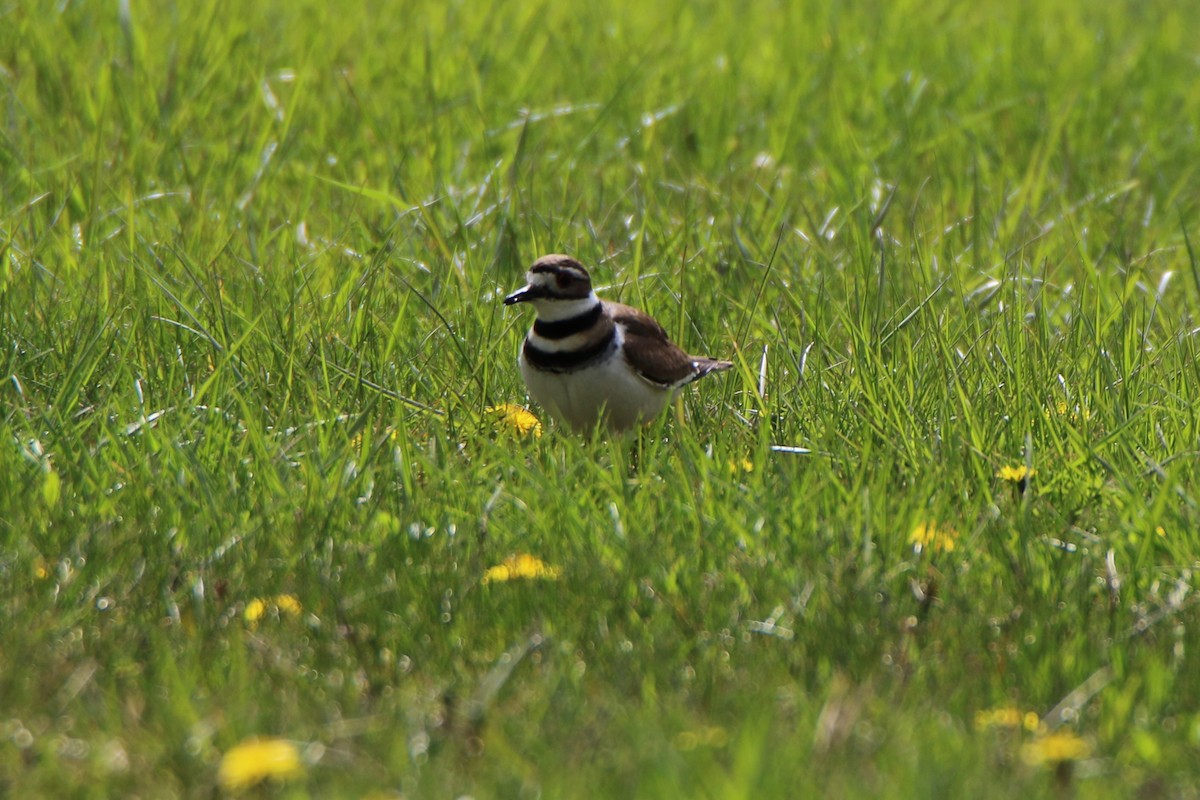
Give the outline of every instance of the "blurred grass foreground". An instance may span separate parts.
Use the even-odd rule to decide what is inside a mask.
[[[1200,797],[1198,415],[1200,5],[1177,1],[593,3],[27,2],[0,4],[0,608],[0,795],[15,797],[851,797]],[[514,360],[530,319],[499,304],[538,254],[569,251],[590,267],[603,296],[646,308],[689,350],[734,359],[735,370],[690,392],[639,437],[609,441],[574,438],[529,406]]]

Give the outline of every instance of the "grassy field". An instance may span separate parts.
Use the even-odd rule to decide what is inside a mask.
[[[669,2],[197,3],[35,2],[0,5],[0,752],[0,795],[15,797],[787,797],[1200,797],[1200,321],[1200,5],[1169,0]],[[735,360],[735,370],[699,383],[637,440],[584,441],[544,423],[541,436],[517,431],[487,408],[527,402],[514,360],[530,316],[499,304],[537,255],[560,250],[587,262],[604,294],[651,310],[689,350]]]

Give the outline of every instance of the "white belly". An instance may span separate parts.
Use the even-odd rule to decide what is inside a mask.
[[[558,421],[581,433],[591,432],[602,418],[604,428],[614,432],[622,432],[656,416],[673,396],[674,390],[655,386],[643,380],[633,373],[619,352],[606,360],[582,370],[568,373],[551,373],[534,369],[521,356],[519,363],[531,399]]]

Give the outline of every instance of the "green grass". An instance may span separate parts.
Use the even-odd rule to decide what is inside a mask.
[[[640,3],[199,3],[11,3],[0,8],[0,602],[0,793],[17,797],[214,797],[221,755],[256,735],[296,741],[306,774],[253,792],[281,797],[783,797],[802,791],[833,797],[1196,797],[1200,770],[1199,486],[1200,86],[1195,38],[1200,8],[1185,2],[952,2]],[[498,303],[536,256],[557,250],[579,256],[608,294],[651,310],[689,350],[734,359],[735,370],[699,383],[639,441],[581,441],[548,425],[542,438],[513,440],[483,410],[526,400],[514,359],[529,318]],[[560,568],[559,580],[482,582],[485,571],[520,552]],[[1055,767],[1028,759],[1050,729],[1082,738],[1087,757]],[[954,550],[914,549],[909,534],[922,522],[957,531]],[[982,711],[1034,712],[1044,733],[976,724]],[[303,606],[248,622],[247,606],[283,593]],[[1024,463],[1038,471],[1024,493],[995,474]]]

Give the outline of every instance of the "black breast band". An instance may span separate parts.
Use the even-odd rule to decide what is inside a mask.
[[[570,372],[583,367],[607,353],[614,344],[616,330],[613,326],[607,334],[595,343],[581,350],[547,351],[538,348],[526,339],[523,350],[526,361],[537,369],[553,372]]]
[[[559,340],[580,333],[589,329],[599,320],[603,310],[601,303],[597,302],[591,309],[571,318],[555,321],[534,320],[533,332],[540,337],[550,340]]]

